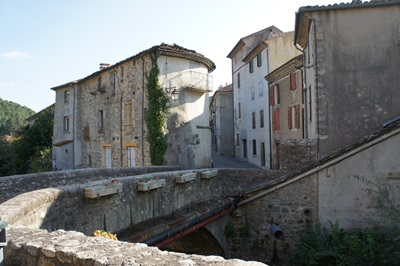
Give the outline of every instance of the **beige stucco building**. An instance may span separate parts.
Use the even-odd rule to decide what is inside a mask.
[[[211,166],[211,132],[208,125],[209,113],[209,99],[208,94],[212,89],[212,77],[208,74],[215,69],[215,64],[210,60],[197,52],[175,45],[160,44],[113,65],[101,64],[100,70],[82,79],[52,88],[56,93],[54,133],[54,158],[59,169],[69,169],[93,167],[138,166],[150,165],[149,150],[149,145],[146,139],[146,113],[147,103],[146,92],[147,76],[151,67],[150,53],[157,53],[157,64],[160,70],[159,83],[169,96],[169,116],[165,130],[168,140],[168,150],[164,157],[165,164],[182,166],[184,168],[199,168]]]

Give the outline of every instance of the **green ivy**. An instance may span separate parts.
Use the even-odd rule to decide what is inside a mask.
[[[159,69],[157,63],[157,53],[155,52],[150,55],[152,66],[147,78],[147,86],[146,84],[148,107],[146,114],[147,137],[150,147],[150,159],[152,165],[163,165],[164,161],[164,156],[168,146],[167,139],[164,133],[164,129],[168,116],[168,109],[166,105],[168,101],[168,97],[161,87],[158,80],[159,78]]]

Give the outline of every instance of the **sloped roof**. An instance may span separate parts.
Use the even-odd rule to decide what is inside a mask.
[[[250,39],[252,39],[254,44],[253,47],[250,47],[250,50],[253,50],[255,47],[259,45],[259,43],[267,39],[271,28],[273,30],[275,34],[279,34],[283,33],[282,31],[273,25],[257,32],[251,34],[245,37],[241,38],[231,51],[227,56],[229,58],[233,58],[236,53],[245,45],[249,42]]]
[[[368,8],[397,5],[400,5],[400,0],[372,0],[364,2],[360,0],[353,0],[352,2],[329,5],[315,6],[304,6],[299,8],[298,12],[296,12],[295,27],[295,31],[294,44],[298,44],[304,48],[306,44],[305,38],[301,38],[300,34],[308,34],[308,30],[310,23],[310,18],[305,18],[304,13],[312,12],[316,12],[338,10],[342,10],[358,8]]]
[[[138,59],[153,52],[157,52],[159,56],[160,55],[164,55],[166,56],[182,58],[195,61],[203,64],[207,66],[209,73],[215,70],[216,66],[215,66],[214,62],[207,58],[203,55],[193,50],[190,50],[176,44],[171,45],[163,43],[162,44],[154,46],[137,54],[108,67],[95,72],[81,79],[71,82],[66,83],[52,88],[50,89],[55,90],[77,83],[93,77],[105,71],[109,71],[112,68],[116,67],[125,62],[134,59]]]
[[[233,92],[233,88],[232,84],[231,84],[221,87],[217,90],[215,92],[211,98],[209,106],[210,105],[211,107],[214,102],[218,94],[226,92],[231,93]]]

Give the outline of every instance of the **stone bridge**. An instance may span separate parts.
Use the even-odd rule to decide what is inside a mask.
[[[208,255],[219,255],[230,259],[230,244],[224,232],[229,217],[225,215],[233,210],[245,190],[276,176],[277,172],[267,172],[262,170],[240,169],[207,169],[178,171],[174,168],[163,167],[157,173],[156,168],[138,169],[92,169],[78,170],[44,174],[0,178],[0,188],[4,191],[0,211],[0,219],[9,223],[13,229],[19,226],[25,226],[33,230],[42,229],[52,232],[59,230],[77,231],[89,236],[93,236],[93,232],[99,229],[117,233],[120,239],[132,242],[142,242],[169,250]]]

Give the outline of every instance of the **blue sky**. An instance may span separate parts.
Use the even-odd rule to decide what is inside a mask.
[[[212,60],[217,68],[212,74],[214,78],[214,89],[231,82],[231,69],[230,60],[226,57],[240,38],[273,25],[286,32],[294,30],[295,13],[301,6],[334,4],[335,0],[249,0],[245,1],[227,0],[204,0],[200,1],[170,0],[141,1],[137,0],[35,0],[0,0],[0,98],[18,103],[35,111],[39,111],[54,103],[55,93],[50,88],[84,77],[98,70],[100,62],[113,64],[161,43],[176,44],[198,52]]]

